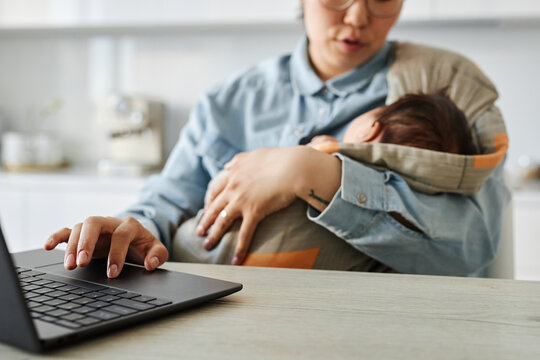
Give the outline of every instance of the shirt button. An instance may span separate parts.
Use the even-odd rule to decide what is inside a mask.
[[[325,108],[321,108],[319,111],[319,116],[321,116],[321,117],[325,115],[327,111],[326,110]]]
[[[358,193],[357,198],[358,202],[362,204],[366,202],[367,200],[367,196],[363,193]]]
[[[304,127],[303,126],[299,126],[295,131],[295,134],[299,136],[300,135],[302,135],[304,131]]]

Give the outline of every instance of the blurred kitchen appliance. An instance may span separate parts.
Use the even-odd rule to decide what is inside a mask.
[[[63,155],[62,142],[52,134],[45,132],[15,132],[11,131],[2,134],[2,162],[6,170],[13,171],[44,171],[53,170],[66,165]]]
[[[99,124],[107,133],[107,148],[106,159],[99,162],[98,167],[100,174],[107,175],[138,175],[161,166],[163,159],[162,128],[163,123],[164,107],[162,103],[140,97],[111,94],[99,101],[97,108],[97,119]]]

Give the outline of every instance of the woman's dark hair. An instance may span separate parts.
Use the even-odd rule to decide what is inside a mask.
[[[391,143],[457,154],[472,155],[476,152],[465,115],[446,94],[444,89],[434,94],[407,94],[395,102],[385,107],[378,115],[378,121],[381,126],[382,135],[380,141],[382,143]]]

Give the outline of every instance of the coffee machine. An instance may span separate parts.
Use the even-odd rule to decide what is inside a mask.
[[[106,158],[98,162],[98,172],[103,175],[126,175],[137,176],[161,166],[163,161],[163,151],[162,130],[164,111],[164,107],[162,103],[141,97],[112,94],[100,100],[97,107],[97,117],[99,125],[106,131],[107,143]]]

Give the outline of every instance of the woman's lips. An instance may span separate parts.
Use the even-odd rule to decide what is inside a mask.
[[[338,39],[338,45],[342,51],[346,52],[347,53],[353,53],[360,50],[368,45],[360,39],[350,38],[345,38],[343,39]]]

